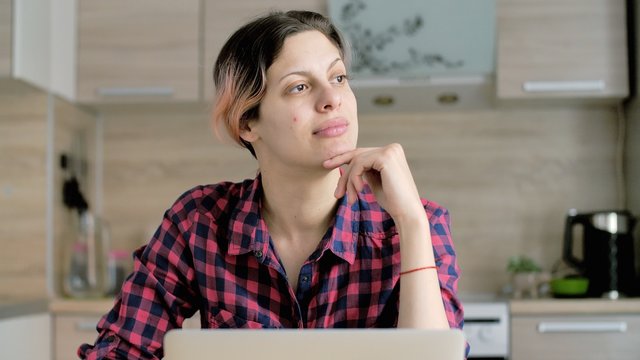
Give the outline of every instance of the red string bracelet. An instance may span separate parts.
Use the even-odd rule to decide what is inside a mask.
[[[402,272],[400,272],[400,276],[410,273],[411,273],[423,270],[430,269],[437,269],[437,267],[435,266],[423,266],[425,267],[421,267],[409,270]]]

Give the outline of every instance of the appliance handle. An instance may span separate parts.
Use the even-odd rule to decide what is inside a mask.
[[[576,214],[574,211],[570,211],[567,217],[566,221],[564,239],[563,250],[563,254],[562,258],[570,265],[577,268],[582,272],[583,270],[583,261],[577,258],[573,254],[573,229],[576,223],[583,223],[584,216]]]
[[[76,321],[75,324],[75,330],[79,332],[95,332],[99,319],[97,319],[92,321],[90,320],[84,320]]]
[[[588,321],[586,322],[582,321],[580,322],[540,322],[537,327],[538,333],[591,333],[595,332],[618,333],[623,333],[627,331],[627,323],[623,321]]]

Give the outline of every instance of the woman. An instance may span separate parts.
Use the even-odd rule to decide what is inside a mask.
[[[437,204],[420,199],[400,144],[368,149],[356,147],[358,127],[356,101],[348,82],[345,44],[329,20],[313,12],[277,12],[255,20],[235,32],[220,52],[213,72],[218,95],[213,118],[225,126],[230,136],[256,156],[260,171],[256,179],[196,187],[184,193],[168,211],[150,243],[135,252],[135,271],[126,281],[113,309],[98,323],[99,337],[94,346],[83,345],[78,352],[87,359],[124,357],[153,359],[162,357],[162,336],[199,310],[203,327],[226,328],[410,327],[439,329],[462,326],[462,307],[456,297],[458,269],[450,237],[448,212]]]

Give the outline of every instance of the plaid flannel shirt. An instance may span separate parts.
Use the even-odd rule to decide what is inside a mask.
[[[183,321],[199,310],[202,328],[357,328],[396,327],[398,318],[400,257],[399,238],[393,220],[377,203],[368,187],[359,194],[359,200],[349,207],[345,197],[341,200],[334,220],[317,247],[300,269],[296,291],[290,286],[284,269],[275,251],[260,211],[262,193],[261,178],[238,183],[227,182],[193,188],[181,196],[165,214],[161,224],[148,244],[134,252],[134,270],[124,283],[111,311],[100,320],[97,327],[99,334],[94,345],[84,344],[78,349],[79,357],[89,359],[157,359],[163,356],[163,337],[168,330],[181,327]],[[432,242],[446,315],[452,328],[463,328],[463,308],[456,295],[459,270],[451,238],[448,211],[433,202],[422,200],[430,225]]]

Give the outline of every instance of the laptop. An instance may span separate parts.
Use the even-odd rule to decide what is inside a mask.
[[[254,330],[226,329],[176,329],[168,332],[164,339],[165,360],[221,359],[230,360],[238,359],[285,360],[301,359],[308,360],[421,360],[427,359],[448,360],[464,360],[465,338],[460,329],[442,330],[398,329],[303,329]]]

